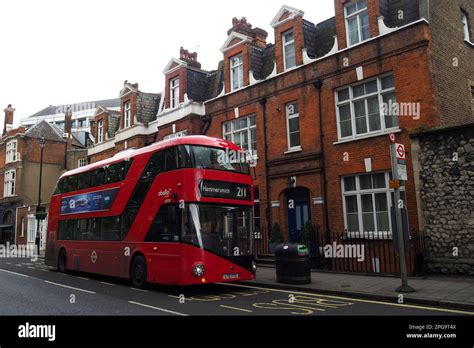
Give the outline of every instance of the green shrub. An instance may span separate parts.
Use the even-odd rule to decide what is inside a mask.
[[[278,223],[274,223],[272,227],[271,235],[270,238],[270,242],[273,243],[280,243],[284,242],[283,234],[282,234],[280,226]]]

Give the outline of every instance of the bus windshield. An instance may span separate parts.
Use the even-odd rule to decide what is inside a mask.
[[[251,243],[253,216],[251,207],[228,207],[216,206],[208,204],[193,204],[187,204],[182,217],[182,241],[199,247],[223,256],[236,256],[251,255],[252,249]]]

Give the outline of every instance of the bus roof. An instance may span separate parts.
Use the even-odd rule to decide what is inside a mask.
[[[242,151],[242,149],[236,145],[226,140],[207,136],[184,136],[158,142],[142,148],[125,150],[107,159],[93,163],[89,165],[65,172],[60,177],[60,179],[65,177],[90,171],[109,165],[120,162],[126,159],[130,159],[136,156],[178,145],[196,145],[220,148],[227,148],[236,151]]]

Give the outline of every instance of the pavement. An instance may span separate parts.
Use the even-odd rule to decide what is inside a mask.
[[[366,291],[357,298],[336,284],[335,278],[341,275],[327,274],[327,280],[323,281],[321,273],[313,273],[313,284],[295,287],[279,284],[274,281],[274,268],[260,268],[257,275],[258,280],[253,282],[206,284],[186,287],[151,285],[145,290],[133,289],[127,280],[75,272],[63,274],[45,265],[42,259],[34,261],[28,259],[2,258],[0,262],[0,315],[120,315],[215,316],[304,316],[339,316],[372,315],[393,316],[474,315],[474,311],[464,308],[446,308],[435,306],[400,303],[392,298],[375,301]],[[366,277],[342,275],[346,280],[341,284],[363,284]],[[380,281],[379,277],[368,277],[373,283],[367,283],[367,287],[376,286],[375,282]],[[327,292],[332,281],[333,291],[340,290],[332,295]],[[317,287],[322,288],[325,283],[326,290],[318,291]],[[388,280],[397,285],[397,279]],[[354,281],[348,282],[353,277]]]
[[[400,278],[385,276],[362,275],[319,271],[311,271],[312,284],[300,285],[281,284],[276,281],[276,268],[271,266],[260,266],[258,270],[256,280],[249,282],[256,285],[277,288],[292,289],[302,291],[318,292],[319,293],[394,302],[400,303],[400,293],[395,291],[401,284]],[[403,303],[412,303],[444,307],[474,310],[474,277],[467,277],[427,276],[425,277],[409,277],[408,284],[417,291],[403,294]]]

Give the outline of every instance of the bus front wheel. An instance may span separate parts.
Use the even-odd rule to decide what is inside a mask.
[[[147,279],[147,268],[146,261],[144,257],[140,255],[134,257],[131,264],[130,275],[131,281],[133,286],[136,288],[142,289],[146,287]]]
[[[62,249],[59,254],[58,259],[58,271],[61,273],[66,273],[66,251],[63,249]]]

